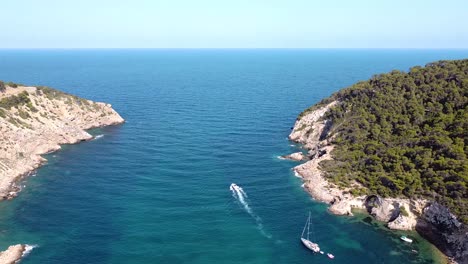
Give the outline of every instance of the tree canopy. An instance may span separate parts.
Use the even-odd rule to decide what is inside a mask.
[[[428,64],[424,67],[413,67],[407,72],[395,71],[385,74],[375,75],[369,80],[357,83],[336,93],[321,102],[322,104],[335,100],[340,102],[327,113],[324,118],[331,120],[330,139],[336,146],[332,154],[335,160],[322,163],[322,167],[331,181],[343,186],[353,181],[357,181],[367,188],[352,191],[356,194],[378,194],[385,197],[392,196],[421,197],[438,201],[446,206],[464,222],[468,222],[468,59],[452,61],[440,61]]]

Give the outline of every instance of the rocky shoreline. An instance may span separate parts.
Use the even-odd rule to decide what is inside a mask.
[[[4,90],[0,92],[0,151],[0,200],[11,199],[18,195],[21,189],[17,184],[20,179],[30,174],[47,161],[42,155],[59,150],[62,144],[73,144],[90,140],[94,137],[85,131],[89,129],[120,124],[124,122],[123,118],[114,110],[110,104],[95,102],[64,93],[47,87],[29,87],[23,86],[11,87],[7,86]],[[25,251],[25,245],[15,245],[0,254],[0,264],[17,263]]]
[[[444,207],[435,203],[422,199],[392,198],[382,198],[375,195],[353,196],[350,192],[351,188],[363,186],[356,182],[345,188],[340,188],[327,180],[320,166],[320,162],[326,160],[333,160],[331,153],[334,147],[331,141],[333,137],[329,130],[331,126],[330,121],[322,119],[325,113],[339,102],[334,101],[325,105],[318,106],[314,109],[302,115],[296,122],[289,136],[290,140],[303,145],[307,153],[286,155],[281,158],[307,162],[293,168],[295,174],[302,178],[305,190],[316,200],[329,204],[328,212],[337,215],[352,215],[352,209],[364,209],[376,219],[387,223],[387,228],[395,230],[416,230],[448,256],[453,257],[461,263],[468,263],[468,233],[464,233],[462,226],[450,212]]]
[[[5,264],[11,264],[18,263],[18,261],[22,258],[25,253],[26,249],[26,245],[17,244],[19,245],[14,245],[9,247],[4,251],[0,252],[0,263]]]

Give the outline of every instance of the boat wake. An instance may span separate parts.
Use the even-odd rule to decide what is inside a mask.
[[[96,135],[93,140],[97,140],[103,137],[105,135],[101,134],[100,135]]]
[[[264,236],[271,239],[272,237],[271,235],[266,232],[265,231],[262,223],[262,219],[254,213],[250,206],[249,205],[247,199],[248,199],[248,195],[247,194],[241,187],[234,183],[233,182],[230,186],[230,190],[232,191],[232,195],[243,207],[248,214],[256,221],[257,227]]]

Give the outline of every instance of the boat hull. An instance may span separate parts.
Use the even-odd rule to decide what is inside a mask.
[[[307,246],[307,248],[315,253],[316,253],[320,252],[320,248],[319,248],[318,244],[312,242],[306,239],[302,238],[301,237],[301,241],[306,248]]]
[[[413,241],[413,240],[406,237],[407,236],[403,236],[399,238],[401,239],[401,240],[408,243],[412,243]]]

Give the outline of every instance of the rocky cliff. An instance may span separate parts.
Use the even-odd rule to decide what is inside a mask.
[[[40,155],[60,149],[60,144],[72,144],[91,139],[91,135],[84,130],[88,129],[117,124],[124,122],[123,118],[108,104],[94,102],[45,87],[21,87],[7,87],[0,95],[0,153],[0,199],[7,199],[16,195],[18,189],[15,185],[16,180],[32,171],[46,161]]]
[[[22,177],[30,173],[46,161],[41,155],[59,150],[61,144],[72,144],[92,139],[91,135],[84,130],[123,123],[124,119],[108,104],[90,101],[46,87],[30,87],[14,85],[7,86],[0,82],[0,196],[0,200],[14,198],[21,189],[16,183]],[[0,264],[15,263],[25,254],[25,245],[10,246],[6,251],[0,253]]]

